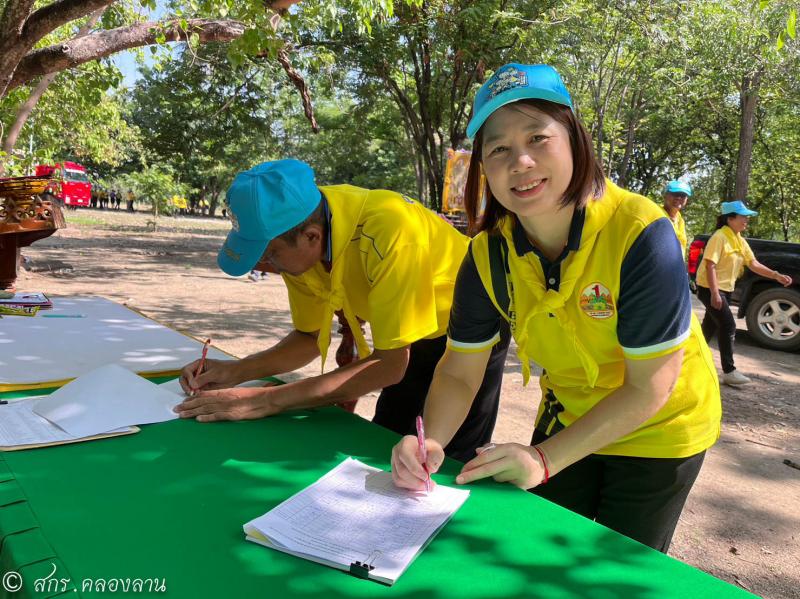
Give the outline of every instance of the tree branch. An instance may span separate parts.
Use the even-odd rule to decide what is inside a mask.
[[[289,78],[300,93],[304,110],[304,114],[309,121],[314,133],[319,133],[319,127],[314,115],[313,107],[306,83],[300,74],[292,65],[285,47],[277,51],[277,58],[279,62]]]
[[[24,42],[31,47],[45,36],[64,24],[83,17],[96,11],[105,8],[114,2],[114,0],[58,0],[35,11],[27,18],[21,34]]]
[[[181,28],[180,19],[162,22],[148,22],[101,32],[37,50],[27,55],[19,64],[8,89],[13,89],[42,75],[71,68],[127,49],[156,44],[162,35],[167,42],[188,41],[192,34],[198,34],[200,43],[217,42],[227,42],[238,38],[245,32],[245,26],[241,22],[230,20],[188,19],[186,31]]]

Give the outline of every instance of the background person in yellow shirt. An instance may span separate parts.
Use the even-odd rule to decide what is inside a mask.
[[[680,244],[683,257],[686,258],[687,238],[685,223],[681,213],[688,203],[688,199],[692,196],[692,189],[689,184],[676,180],[672,180],[666,185],[663,197],[663,208],[672,224]]]
[[[692,312],[685,268],[672,225],[653,201],[619,188],[604,177],[589,134],[573,112],[571,98],[556,70],[547,65],[507,64],[496,71],[478,91],[467,133],[474,140],[464,204],[471,222],[479,229],[459,273],[450,319],[448,349],[438,367],[425,405],[428,469],[435,473],[443,461],[442,449],[467,413],[492,347],[507,322],[516,340],[524,380],[529,376],[529,358],[544,368],[539,380],[542,396],[531,445],[505,443],[482,448],[455,479],[460,484],[487,477],[524,488],[656,549],[666,551],[687,496],[703,462],[705,451],[719,437],[721,409],[718,383],[710,352]],[[399,486],[421,490],[427,475],[414,436],[407,436],[393,449],[393,478]],[[480,170],[487,179],[486,211],[478,218]]]
[[[401,434],[413,432],[438,361],[445,349],[447,325],[457,273],[469,241],[446,221],[417,202],[395,192],[342,185],[317,187],[311,166],[296,160],[281,160],[262,164],[237,175],[227,194],[226,208],[234,226],[218,255],[218,264],[228,275],[239,276],[253,270],[279,272],[286,283],[295,330],[272,348],[236,361],[206,361],[207,369],[196,378],[197,361],[185,367],[180,381],[185,391],[201,390],[176,408],[181,417],[195,417],[201,421],[252,419],[273,415],[282,411],[344,402],[381,388],[373,421]],[[474,456],[474,449],[490,440],[496,417],[502,374],[510,335],[506,333],[480,374],[484,381],[472,410],[446,449],[451,457],[465,461]],[[326,374],[279,386],[266,388],[231,388],[241,382],[293,371],[320,356],[325,364],[334,312],[342,310],[356,339],[360,359]],[[357,319],[369,322],[375,351],[370,353]]]
[[[758,275],[774,280],[787,287],[792,284],[792,278],[773,270],[758,262],[746,240],[741,235],[748,223],[750,217],[758,213],[748,209],[742,201],[722,202],[722,214],[717,218],[716,230],[705,247],[701,263],[698,268],[696,281],[698,298],[706,306],[706,313],[701,327],[707,342],[717,335],[723,374],[721,381],[732,386],[750,383],[750,379],[736,370],[734,365],[733,348],[736,330],[736,323],[730,308],[731,293],[734,289],[736,281],[742,274],[745,266]]]

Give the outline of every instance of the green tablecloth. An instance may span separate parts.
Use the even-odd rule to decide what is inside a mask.
[[[487,481],[471,486],[472,496],[392,588],[247,542],[241,526],[308,485],[349,455],[385,469],[396,435],[335,407],[249,422],[203,424],[183,420],[145,426],[136,435],[0,455],[0,576],[13,569],[22,575],[24,587],[10,597],[48,596],[35,590],[35,581],[57,570],[51,579],[69,579],[65,597],[96,595],[81,591],[85,579],[160,579],[169,596],[191,598],[340,596],[355,597],[401,596],[477,598],[526,597],[623,597],[630,598],[745,596],[745,592],[514,487]],[[450,461],[435,480],[449,485],[459,466]]]

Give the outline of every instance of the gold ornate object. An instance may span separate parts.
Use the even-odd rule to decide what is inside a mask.
[[[53,180],[47,177],[19,177],[15,178],[0,179],[0,197],[12,198],[16,198],[20,197],[24,198],[44,193]]]
[[[0,180],[0,290],[13,289],[17,277],[20,254],[20,249],[52,234],[59,228],[66,227],[66,223],[60,207],[43,194],[52,182],[46,177],[23,177]]]

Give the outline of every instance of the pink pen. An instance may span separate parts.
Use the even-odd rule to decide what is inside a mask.
[[[417,416],[416,421],[417,438],[419,446],[420,455],[423,467],[428,475],[425,481],[425,486],[426,492],[431,492],[431,480],[427,465],[427,453],[425,443],[425,434],[422,416]]]
[[[211,342],[211,338],[207,338],[203,345],[201,356],[198,366],[193,376],[196,378],[201,374],[202,374],[206,358],[208,352],[208,348]]]

